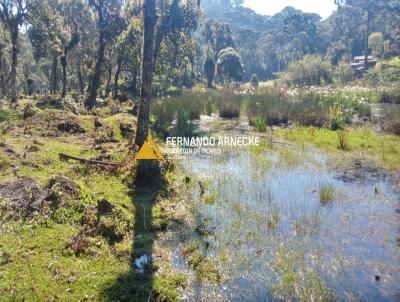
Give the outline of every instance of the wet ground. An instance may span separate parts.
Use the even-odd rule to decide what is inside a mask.
[[[214,285],[200,282],[193,283],[182,296],[185,301],[242,301],[307,300],[313,297],[344,301],[400,301],[400,194],[397,178],[370,163],[364,163],[362,159],[347,158],[324,154],[314,149],[303,149],[283,144],[275,144],[272,150],[257,152],[247,149],[225,150],[222,156],[186,156],[182,164],[191,177],[200,183],[193,192],[194,205],[202,232],[202,253],[218,260],[223,278],[222,282]],[[188,271],[180,253],[176,251],[175,265],[178,270]],[[225,129],[237,134],[241,124],[237,122],[237,128]]]

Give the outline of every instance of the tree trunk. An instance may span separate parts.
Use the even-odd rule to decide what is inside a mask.
[[[77,70],[77,75],[79,83],[79,91],[82,96],[84,93],[84,81],[82,72],[81,68],[80,63],[78,63]]]
[[[103,13],[102,9],[100,6],[98,10],[99,19],[98,23],[99,29],[99,45],[97,59],[94,72],[91,78],[90,90],[88,98],[86,100],[85,105],[87,109],[91,109],[95,106],[96,102],[97,94],[97,90],[100,84],[101,74],[101,69],[103,64],[105,52],[105,33]]]
[[[365,71],[367,71],[368,65],[368,46],[369,32],[370,26],[371,14],[371,10],[368,3],[367,14],[366,12],[367,16],[366,15],[367,19],[366,30],[365,39],[365,46],[364,50],[365,54],[365,58],[364,65]]]
[[[132,71],[132,83],[130,89],[130,93],[131,91],[132,95],[136,95],[137,93],[137,83],[138,73],[138,69],[135,65]]]
[[[154,36],[157,19],[156,14],[156,0],[145,0],[143,5],[144,25],[144,40],[142,58],[142,74],[141,91],[139,108],[136,134],[135,141],[135,145],[142,146],[147,138],[149,129],[149,121],[151,97],[153,75],[154,59]]]
[[[7,95],[6,81],[5,70],[5,65],[3,61],[3,53],[4,52],[0,51],[0,85],[1,91],[0,95],[5,96]]]
[[[112,67],[111,64],[108,68],[107,72],[108,72],[107,76],[107,80],[105,92],[105,97],[108,98],[110,94],[111,90],[112,71]]]
[[[62,82],[62,89],[61,98],[65,98],[67,93],[67,51],[68,53],[67,49],[64,49],[64,53],[63,56],[61,56],[60,60],[62,68],[62,77],[63,75]]]
[[[18,27],[18,23],[16,23],[12,26],[11,31],[12,51],[11,72],[10,76],[11,96],[11,103],[16,104],[17,102],[17,95],[16,84],[18,57],[18,34],[19,36]]]
[[[53,51],[52,54],[52,59],[51,78],[51,83],[50,91],[53,95],[54,94],[58,91],[57,78],[58,60],[56,51]]]
[[[122,64],[121,60],[118,60],[117,65],[117,69],[114,78],[114,86],[113,99],[117,99],[118,98],[119,90],[119,79],[121,71]]]

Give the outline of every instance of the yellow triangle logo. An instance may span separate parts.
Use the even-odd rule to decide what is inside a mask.
[[[150,135],[149,135],[141,148],[138,153],[136,157],[136,160],[164,160],[164,158],[162,154],[151,137]]]

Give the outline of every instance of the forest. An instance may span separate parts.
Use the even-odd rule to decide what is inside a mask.
[[[0,0],[0,301],[153,301],[157,302],[198,301],[397,301],[400,291],[400,207],[400,0],[334,0],[337,9],[327,18],[289,6],[273,16],[261,15],[246,6],[244,0]],[[176,146],[169,143],[214,138],[221,141],[241,141],[245,137],[251,146]]]

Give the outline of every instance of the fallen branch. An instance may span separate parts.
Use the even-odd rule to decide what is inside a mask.
[[[59,153],[59,156],[60,160],[73,160],[81,162],[79,163],[94,164],[109,166],[113,166],[116,167],[122,165],[119,163],[112,163],[95,160],[85,159],[69,155],[63,153]]]

